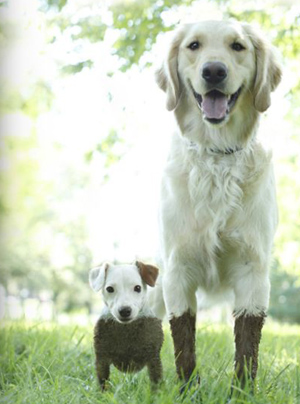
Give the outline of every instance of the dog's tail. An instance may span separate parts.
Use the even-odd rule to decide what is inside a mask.
[[[162,276],[159,276],[156,282],[155,287],[151,288],[148,288],[147,296],[148,304],[151,310],[155,316],[162,320],[166,314],[166,310],[163,295],[162,280]]]

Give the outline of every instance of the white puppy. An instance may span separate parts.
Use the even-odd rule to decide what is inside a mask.
[[[95,325],[94,332],[94,346],[96,357],[96,370],[99,383],[102,390],[106,389],[106,382],[109,378],[111,365],[122,371],[136,372],[147,366],[152,384],[156,384],[162,379],[162,364],[160,358],[160,352],[163,341],[163,333],[161,321],[152,314],[147,301],[147,285],[154,287],[158,273],[158,269],[150,265],[146,265],[140,262],[130,265],[118,265],[104,264],[91,270],[89,277],[90,284],[93,290],[98,291],[102,290],[105,305],[105,309]]]
[[[92,289],[97,292],[102,290],[103,297],[105,305],[102,316],[113,316],[119,323],[129,323],[141,316],[149,316],[151,311],[147,302],[147,285],[154,287],[158,274],[158,269],[153,266],[144,264],[139,261],[134,264],[122,265],[114,265],[105,263],[101,266],[91,269],[89,276],[89,282]]]

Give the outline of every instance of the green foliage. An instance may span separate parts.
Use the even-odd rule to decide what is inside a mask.
[[[85,173],[62,167],[59,184],[40,178],[40,164],[33,151],[37,149],[37,140],[34,130],[31,135],[22,137],[12,136],[5,136],[5,141],[2,145],[4,154],[9,162],[7,169],[0,171],[1,188],[2,192],[0,198],[2,206],[1,229],[0,249],[1,253],[0,268],[0,282],[12,293],[18,293],[22,289],[26,290],[33,296],[38,297],[41,291],[49,290],[58,310],[67,311],[89,306],[89,292],[87,282],[87,271],[91,266],[92,258],[91,253],[86,244],[87,235],[85,219],[83,216],[66,220],[62,218],[53,203],[54,198],[58,204],[71,204],[74,194],[84,187],[86,182]],[[58,267],[53,261],[53,243],[64,243],[64,254],[69,257],[69,263]],[[74,285],[70,289],[70,282]]]
[[[61,68],[63,74],[75,74],[80,72],[85,68],[91,68],[93,65],[93,61],[91,60],[85,60],[87,61],[80,62],[76,64],[72,65],[68,65]]]
[[[278,232],[276,240],[276,245],[275,254],[282,271],[294,274],[300,279],[300,221],[300,212],[299,208],[300,192],[300,180],[299,176],[300,164],[299,156],[297,154],[297,142],[300,141],[295,139],[295,150],[292,150],[290,156],[281,162],[281,170],[278,174],[277,184],[278,188],[278,205],[280,216],[280,220]]]
[[[112,14],[113,21],[112,26],[104,21],[99,15],[92,13],[87,17],[71,20],[61,12],[68,0],[46,0],[43,9],[46,13],[50,8],[57,10],[57,14],[49,20],[50,25],[54,25],[60,28],[61,33],[72,31],[75,26],[77,32],[71,34],[72,40],[85,39],[92,43],[104,40],[105,33],[110,29],[119,30],[119,37],[114,44],[114,53],[122,60],[120,70],[124,72],[131,68],[133,64],[139,64],[143,55],[151,50],[159,34],[172,30],[179,21],[172,23],[166,24],[164,17],[168,12],[177,8],[191,6],[196,0],[179,0],[169,1],[151,0],[120,2],[113,2],[106,10]],[[236,12],[236,0],[213,0],[212,2],[223,4],[224,17],[233,18],[239,20],[259,23],[273,38],[274,44],[280,47],[287,58],[296,58],[300,53],[300,15],[295,8],[293,16],[290,12],[287,17],[285,11],[290,11],[288,4],[266,9],[250,9],[246,6],[242,11]],[[58,40],[55,36],[52,41]]]
[[[102,22],[101,17],[97,15],[98,16],[92,16],[85,18],[80,19],[75,25],[80,29],[80,33],[72,34],[72,40],[86,39],[92,43],[98,42],[104,40],[104,36],[106,32],[107,26]]]
[[[35,149],[37,141],[34,131],[29,136],[19,137],[7,132],[2,133],[5,137],[2,146],[2,150],[7,160],[7,166],[5,170],[0,171],[1,188],[2,192],[0,198],[5,215],[1,216],[1,260],[0,264],[1,270],[0,282],[8,287],[9,279],[13,279],[13,283],[17,283],[22,287],[27,287],[36,292],[40,290],[45,280],[43,272],[41,270],[41,276],[35,276],[46,263],[42,252],[32,246],[34,243],[33,233],[37,223],[43,218],[49,221],[49,209],[45,206],[44,199],[44,193],[49,192],[49,184],[45,183],[41,186],[36,175],[39,170],[39,164],[36,158],[32,155],[31,151]],[[17,242],[21,239],[21,243]]]
[[[58,312],[70,312],[85,309],[90,310],[91,301],[90,290],[87,280],[88,269],[92,267],[92,254],[86,242],[88,236],[84,217],[80,217],[75,221],[64,226],[60,226],[60,231],[66,242],[68,252],[70,257],[72,257],[72,261],[69,265],[65,265],[62,270],[59,268],[53,268],[51,272],[51,277],[49,281],[50,288],[53,292],[53,299]]]
[[[21,109],[22,109],[24,113],[28,115],[34,119],[43,113],[49,111],[52,105],[53,99],[54,99],[54,95],[49,84],[39,80],[31,86],[28,93],[23,96]]]
[[[291,13],[287,17],[286,13],[282,12],[282,8],[253,10],[246,10],[240,13],[233,12],[234,7],[230,7],[227,13],[229,18],[234,18],[240,21],[244,21],[258,23],[268,35],[272,36],[273,43],[281,49],[286,58],[295,58],[300,54],[300,14],[296,11],[291,19]],[[288,11],[288,6],[286,6],[286,11]]]
[[[93,338],[92,331],[93,327],[56,326],[49,324],[24,324],[17,323],[7,325],[0,333],[0,402],[10,402],[16,404],[48,404],[53,403],[66,404],[97,403],[110,404],[114,403],[131,404],[161,404],[187,403],[202,401],[208,404],[225,404],[228,398],[233,370],[233,356],[232,331],[228,326],[198,327],[197,346],[198,367],[201,377],[201,386],[200,393],[193,388],[183,397],[178,396],[179,386],[175,374],[172,340],[169,331],[165,330],[165,340],[162,350],[162,358],[164,373],[164,381],[155,393],[150,391],[149,380],[146,370],[136,374],[124,374],[112,367],[110,388],[107,392],[101,393],[97,384],[94,366]],[[256,395],[252,396],[247,391],[237,399],[233,399],[233,403],[272,404],[296,404],[300,399],[299,364],[297,360],[300,354],[299,327],[265,325],[260,350],[260,365],[258,371]]]
[[[113,12],[114,24],[114,28],[120,31],[119,39],[114,43],[115,52],[122,61],[121,71],[125,72],[134,64],[138,64],[144,53],[151,50],[153,45],[156,41],[157,36],[161,33],[173,29],[175,25],[166,26],[163,19],[163,13],[175,6],[190,3],[192,1],[187,1],[177,0],[172,2],[168,1],[163,2],[150,0],[144,0],[146,1],[120,2],[110,8]]]
[[[2,88],[2,96],[0,100],[0,111],[3,113],[10,113],[18,111],[21,111],[33,119],[35,119],[40,115],[50,110],[54,99],[54,95],[51,88],[50,83],[48,83],[44,80],[37,78],[27,88],[22,91],[18,88],[10,86],[6,83],[3,83]]]
[[[68,0],[43,0],[43,4],[42,8],[46,11],[49,11],[49,9],[55,9],[55,10],[60,12],[66,4],[67,4]]]
[[[269,314],[275,318],[280,321],[287,321],[293,323],[300,323],[300,287],[299,280],[298,276],[293,275],[284,271],[279,270],[272,272],[271,283],[272,281],[272,286],[270,304]]]
[[[295,129],[293,135],[296,141],[299,137],[299,132],[298,128],[300,127],[300,116],[299,112],[300,100],[300,77],[298,81],[296,84],[287,95],[287,97],[290,102],[290,109],[287,115],[287,119],[292,122],[294,123],[294,127]],[[297,64],[295,68],[296,70],[297,68]],[[297,154],[296,157],[298,157]],[[296,163],[296,161],[293,162]]]
[[[113,164],[118,162],[122,157],[124,153],[124,149],[119,147],[125,143],[125,142],[116,129],[111,129],[106,137],[99,143],[95,146],[94,150],[87,152],[85,156],[86,162],[90,162],[95,156],[100,154],[104,159],[104,167],[109,168]]]
[[[146,0],[141,1],[135,0],[127,2],[114,2],[109,6],[107,11],[111,12],[114,24],[110,25],[103,21],[99,15],[91,15],[73,22],[58,13],[53,21],[63,32],[75,27],[79,28],[79,33],[70,35],[74,41],[84,38],[92,42],[102,41],[108,29],[119,30],[119,37],[114,44],[114,53],[120,58],[121,64],[120,70],[124,72],[131,68],[133,64],[139,64],[144,54],[151,50],[159,34],[172,30],[179,21],[174,21],[174,23],[166,24],[164,17],[166,13],[179,7],[187,7],[193,4],[196,0],[180,0],[170,1]],[[224,11],[224,16],[244,21],[259,23],[273,38],[274,44],[280,47],[287,58],[296,58],[300,53],[300,14],[295,11],[294,16],[289,13],[288,18],[284,11],[289,11],[289,5],[264,9],[250,9],[246,6],[243,11],[236,12],[236,0],[221,1],[215,0],[215,3],[222,3]],[[60,12],[67,2],[66,0],[47,0],[48,7],[55,7]]]

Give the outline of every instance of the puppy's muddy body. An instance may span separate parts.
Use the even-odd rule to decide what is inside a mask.
[[[101,388],[105,390],[105,382],[109,379],[110,367],[112,364],[121,371],[132,372],[138,372],[147,365],[150,379],[153,384],[157,384],[162,379],[162,365],[160,357],[160,352],[164,338],[163,333],[161,320],[154,317],[141,317],[128,324],[122,324],[116,321],[112,318],[100,318],[97,323],[94,330],[94,345],[96,356],[96,365],[97,375]]]

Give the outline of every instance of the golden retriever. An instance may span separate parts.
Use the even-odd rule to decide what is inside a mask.
[[[269,299],[270,285],[268,274],[274,234],[277,226],[277,214],[276,197],[271,156],[259,142],[256,136],[260,114],[270,106],[270,94],[280,82],[281,70],[273,49],[262,34],[248,24],[234,21],[208,21],[182,26],[172,40],[166,61],[156,75],[158,86],[166,92],[167,109],[174,111],[179,130],[173,135],[170,153],[163,177],[160,216],[162,261],[164,269],[162,290],[173,338],[178,377],[189,382],[196,366],[195,349],[195,330],[197,305],[196,294],[214,296],[227,292],[233,296],[233,311],[235,319],[235,378],[243,387],[248,375],[251,381],[255,379],[258,362],[258,348]]]

